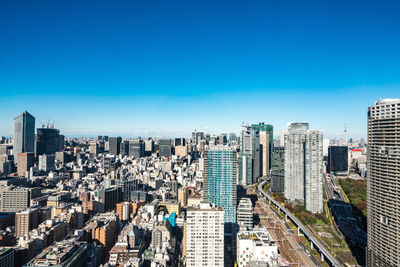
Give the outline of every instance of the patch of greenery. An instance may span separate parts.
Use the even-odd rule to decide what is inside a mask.
[[[360,227],[366,230],[367,202],[366,198],[367,196],[367,184],[365,180],[356,180],[348,178],[346,179],[338,179],[340,185],[347,196],[350,202],[353,211],[353,215],[357,218],[357,217],[361,218]]]

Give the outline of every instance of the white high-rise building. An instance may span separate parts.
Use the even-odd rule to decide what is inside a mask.
[[[323,156],[326,157],[328,156],[328,150],[330,142],[330,140],[328,139],[323,139]]]
[[[286,199],[297,203],[304,204],[306,209],[314,213],[318,213],[323,211],[323,151],[323,144],[322,133],[317,130],[308,130],[308,123],[292,123],[288,125],[288,130],[285,135],[285,171],[284,194]]]
[[[224,266],[224,212],[222,207],[212,207],[209,202],[202,202],[199,208],[190,207],[187,211],[187,220],[185,228],[185,236],[186,240],[185,244],[186,260],[186,266],[191,267],[205,267],[209,266],[222,267]]]

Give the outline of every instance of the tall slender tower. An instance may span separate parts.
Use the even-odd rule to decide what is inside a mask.
[[[304,204],[306,209],[314,213],[319,213],[323,211],[323,190],[322,177],[323,173],[322,164],[323,159],[322,152],[322,133],[317,130],[308,130],[308,123],[289,123],[288,130],[285,135],[284,146],[284,195],[288,200],[302,204]]]
[[[399,239],[400,235],[400,99],[382,99],[374,103],[368,110],[368,151],[367,158],[368,162],[367,183],[367,200],[368,216],[367,214],[368,227],[367,266],[400,266],[400,243]]]
[[[237,173],[237,160],[236,153],[230,146],[215,146],[205,150],[204,163],[204,199],[218,206],[224,207],[224,216],[226,224],[231,224],[236,222],[237,191],[236,185]]]
[[[14,125],[13,148],[14,162],[17,162],[18,153],[34,152],[35,130],[35,117],[26,111],[14,118]]]
[[[241,142],[241,146],[239,156],[239,182],[244,185],[250,185],[254,183],[261,175],[260,146],[260,130],[255,130],[251,127],[242,125]]]

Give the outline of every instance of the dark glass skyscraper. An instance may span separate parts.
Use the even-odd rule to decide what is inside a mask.
[[[15,160],[13,161],[17,162],[18,153],[34,152],[35,128],[35,117],[26,111],[14,118],[14,134],[13,141],[14,139],[13,152]]]
[[[129,156],[132,157],[137,158],[144,157],[145,155],[145,145],[143,141],[141,140],[136,140],[134,141],[130,141],[129,144]]]
[[[45,154],[55,154],[55,152],[59,151],[63,148],[61,148],[61,144],[63,145],[63,140],[61,143],[60,141],[61,138],[58,129],[50,128],[39,128],[38,127],[37,132],[35,139],[35,155],[37,156]]]
[[[120,154],[120,150],[122,139],[121,137],[110,137],[109,140],[109,153],[114,155],[118,155]]]
[[[171,140],[169,139],[161,139],[159,142],[159,156],[167,157],[171,157],[172,153],[172,149]]]
[[[348,147],[346,146],[332,146],[328,148],[328,162],[327,171],[330,173],[337,175],[347,175],[348,173]]]

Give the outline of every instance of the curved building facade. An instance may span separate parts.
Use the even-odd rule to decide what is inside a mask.
[[[376,103],[368,109],[368,174],[367,178],[368,230],[367,266],[400,266],[400,161],[400,99],[385,99],[374,102]]]

